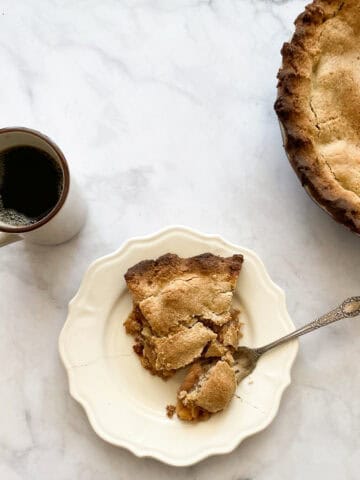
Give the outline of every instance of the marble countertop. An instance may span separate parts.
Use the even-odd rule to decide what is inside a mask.
[[[348,297],[360,293],[360,240],[328,217],[306,196],[286,160],[273,107],[281,44],[291,35],[293,18],[302,11],[306,1],[259,0],[0,0],[0,126],[21,125],[36,128],[49,135],[60,145],[82,187],[89,206],[88,222],[80,235],[69,243],[53,248],[14,243],[0,251],[1,318],[0,323],[0,479],[5,480],[53,480],[142,479],[214,480],[353,479],[358,479],[360,439],[360,382],[359,355],[360,320],[347,320],[301,340],[301,347],[293,372],[293,382],[284,395],[278,416],[267,430],[247,440],[230,455],[210,458],[192,467],[176,469],[150,459],[138,459],[130,453],[104,443],[94,434],[80,406],[69,395],[66,374],[58,356],[57,339],[67,313],[67,303],[76,291],[90,261],[112,251],[130,237],[151,233],[170,224],[184,224],[205,232],[218,233],[233,242],[253,249],[262,257],[273,279],[286,290],[289,312],[298,327]]]

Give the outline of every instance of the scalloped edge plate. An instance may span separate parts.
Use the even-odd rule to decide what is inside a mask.
[[[123,276],[129,267],[141,260],[170,252],[186,257],[208,252],[224,256],[242,252],[245,259],[234,298],[241,306],[244,324],[244,337],[241,343],[253,346],[262,345],[294,330],[294,326],[287,312],[284,292],[272,282],[261,260],[253,251],[227,242],[218,235],[203,234],[182,226],[173,226],[165,229],[153,235],[131,239],[115,252],[96,260],[86,272],[78,292],[69,305],[68,316],[59,338],[60,355],[68,375],[70,394],[82,405],[95,432],[107,442],[127,449],[139,457],[151,457],[173,466],[188,466],[212,455],[229,453],[246,438],[266,428],[277,414],[283,392],[290,383],[290,372],[298,350],[298,342],[294,341],[280,347],[264,356],[253,373],[239,385],[236,395],[227,410],[200,424],[190,424],[166,417],[165,406],[175,400],[178,377],[165,382],[144,370],[132,350],[132,339],[127,336],[122,324],[131,308],[131,300]]]

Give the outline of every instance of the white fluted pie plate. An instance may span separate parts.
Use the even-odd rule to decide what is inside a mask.
[[[198,424],[190,424],[166,417],[165,406],[174,403],[181,373],[166,382],[144,370],[132,349],[133,339],[125,333],[123,323],[131,309],[131,297],[127,290],[124,275],[128,268],[142,260],[157,257],[168,252],[187,257],[209,252],[223,256],[242,253],[245,259],[235,294],[235,303],[241,304],[244,327],[243,345],[260,346],[295,329],[287,313],[284,292],[272,282],[262,262],[256,254],[250,250],[227,242],[217,235],[205,235],[183,227],[172,227],[150,236],[131,239],[114,253],[101,258],[94,262],[85,274],[78,292],[69,305],[68,317],[60,335],[59,344],[60,354],[68,374],[70,393],[84,408],[95,432],[106,441],[129,450],[139,457],[152,457],[171,465],[184,466],[193,464],[211,455],[229,453],[244,439],[269,425],[278,411],[282,394],[290,382],[290,372],[299,345],[294,341],[269,353],[260,360],[253,374],[240,384],[235,397],[226,411]]]

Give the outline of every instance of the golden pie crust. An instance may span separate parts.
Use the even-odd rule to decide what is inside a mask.
[[[184,396],[184,385],[179,390],[177,411],[178,417],[184,420],[195,420],[204,418],[226,407],[234,393],[236,385],[236,370],[232,355],[238,345],[241,334],[241,324],[238,317],[240,312],[232,307],[233,294],[243,261],[242,254],[226,258],[207,253],[191,258],[181,258],[174,254],[167,254],[155,260],[148,260],[138,263],[127,271],[125,279],[133,298],[133,309],[125,323],[126,331],[136,339],[134,350],[139,356],[143,366],[154,374],[164,378],[171,376],[178,370],[191,365],[186,380],[189,390]],[[197,378],[193,371],[202,372]]]
[[[360,234],[360,35],[360,2],[353,0],[314,0],[295,21],[296,29],[291,41],[283,45],[282,51],[283,63],[278,75],[278,97],[275,104],[275,108],[284,132],[286,150],[290,161],[303,185],[312,197],[329,213],[337,220],[355,232]]]
[[[192,365],[178,392],[178,401],[176,409],[178,417],[183,420],[190,421],[208,418],[211,414],[219,412],[228,406],[235,392],[237,384],[236,377],[236,372],[232,365],[226,360],[218,360],[208,363],[197,362]]]

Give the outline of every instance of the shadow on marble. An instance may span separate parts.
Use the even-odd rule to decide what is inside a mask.
[[[88,218],[87,222],[83,230],[72,239],[65,243],[53,246],[44,246],[32,244],[24,242],[22,248],[18,255],[23,256],[23,260],[20,274],[42,291],[46,291],[55,302],[58,307],[65,309],[71,299],[75,294],[79,286],[83,276],[90,263],[100,256],[107,254],[110,249],[107,242],[103,237],[102,232],[98,230],[97,226],[92,218]]]
[[[18,254],[24,256],[24,262],[27,263],[31,270],[28,274],[28,281],[34,283],[36,287],[43,291],[47,291],[59,307],[59,302],[65,302],[62,306],[66,307],[68,298],[74,278],[74,273],[77,268],[77,262],[79,255],[79,250],[82,242],[80,234],[64,244],[53,246],[41,246],[24,243],[23,252]]]

